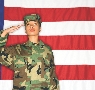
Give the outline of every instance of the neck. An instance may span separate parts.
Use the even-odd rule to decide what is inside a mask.
[[[28,36],[29,40],[30,41],[34,43],[39,43],[38,36],[30,36],[32,35]]]

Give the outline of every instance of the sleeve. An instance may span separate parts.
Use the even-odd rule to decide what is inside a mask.
[[[14,47],[12,46],[8,47],[0,47],[0,64],[1,64],[8,67],[10,69],[14,70],[14,65],[13,61],[14,57]]]
[[[50,50],[51,52],[50,67],[50,90],[60,90],[58,77],[57,77],[55,69],[54,56],[52,50]]]
[[[3,46],[5,46],[7,41],[7,39],[9,35],[8,33],[5,37],[1,37],[1,33],[2,34],[4,30],[0,30],[0,47]]]

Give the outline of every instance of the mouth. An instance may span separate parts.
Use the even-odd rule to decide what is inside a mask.
[[[35,30],[34,29],[30,29],[30,32],[34,32]]]

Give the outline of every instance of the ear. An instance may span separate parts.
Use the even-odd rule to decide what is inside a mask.
[[[39,33],[41,31],[41,27],[40,26]]]

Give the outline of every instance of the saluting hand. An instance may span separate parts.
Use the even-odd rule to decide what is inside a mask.
[[[24,24],[20,24],[22,25],[13,26],[9,28],[5,29],[1,35],[1,37],[4,37],[6,34],[11,33],[12,33],[17,30],[22,26],[24,26]]]

